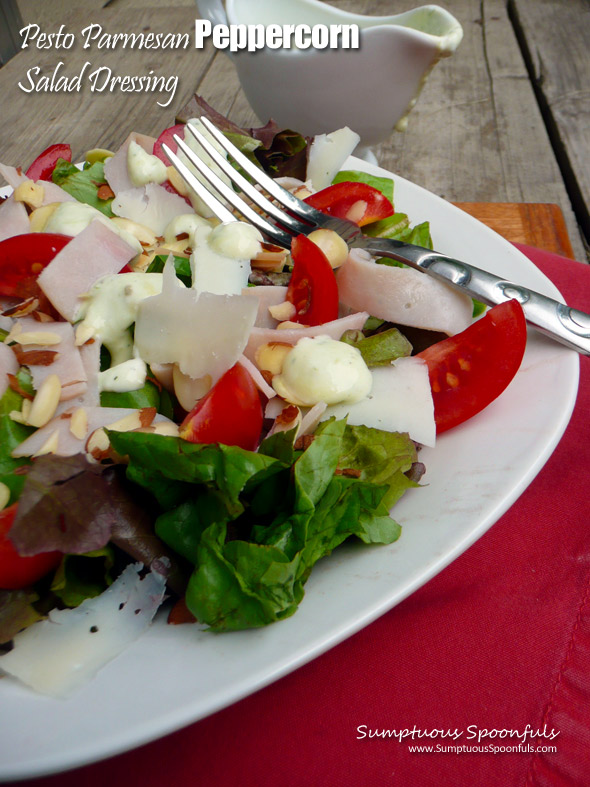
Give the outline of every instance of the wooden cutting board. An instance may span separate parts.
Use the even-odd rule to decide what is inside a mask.
[[[480,203],[460,202],[455,205],[476,218],[510,241],[522,243],[541,248],[574,259],[574,255],[561,209],[556,204],[532,203]]]

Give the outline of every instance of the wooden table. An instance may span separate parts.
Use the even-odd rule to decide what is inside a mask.
[[[461,21],[466,35],[456,54],[435,67],[410,117],[407,132],[395,134],[376,151],[381,165],[462,206],[511,240],[527,240],[542,246],[548,235],[555,241],[555,250],[584,262],[588,261],[585,238],[590,239],[590,95],[586,83],[590,65],[585,45],[590,36],[590,0],[448,0],[443,4]],[[177,117],[195,90],[242,127],[268,120],[256,118],[242,93],[231,61],[215,49],[154,52],[118,48],[102,52],[84,50],[78,41],[70,51],[23,49],[0,70],[2,121],[0,128],[0,161],[26,165],[34,153],[57,141],[69,141],[77,158],[95,144],[115,149],[132,129],[155,135]],[[94,21],[110,32],[140,31],[191,32],[197,11],[192,0],[170,0],[167,8],[148,7],[144,0],[18,0],[24,23],[35,22],[46,32],[56,32],[62,24],[78,36],[82,27]],[[49,75],[61,60],[63,73],[76,75],[87,60],[95,67],[108,66],[114,74],[146,74],[179,75],[175,94],[168,107],[159,107],[154,93],[23,93],[17,83],[27,84],[27,69],[38,66]],[[372,14],[392,13],[392,0],[332,0],[340,7]],[[402,10],[416,4],[396,3],[394,10]]]

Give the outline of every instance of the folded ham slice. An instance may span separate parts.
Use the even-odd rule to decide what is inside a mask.
[[[128,416],[138,412],[136,409],[126,408],[91,407],[83,408],[85,419],[85,428],[81,437],[76,436],[72,430],[72,419],[78,409],[74,407],[54,418],[42,427],[38,429],[12,451],[12,456],[17,457],[32,456],[42,449],[50,439],[52,444],[52,453],[61,456],[70,456],[86,451],[86,443],[91,434],[98,428],[107,427]],[[152,423],[169,422],[168,418],[157,413]]]
[[[8,184],[10,186],[15,189],[23,182],[27,180],[26,176],[18,171],[16,167],[0,163],[0,174]]]
[[[147,153],[152,154],[155,141],[155,138],[134,132],[131,132],[114,156],[109,158],[105,161],[104,170],[105,178],[116,196],[122,191],[135,188],[129,177],[127,165],[127,158],[130,141],[134,141],[142,147]]]
[[[81,303],[80,296],[88,292],[98,279],[106,275],[118,273],[136,254],[135,250],[107,226],[100,221],[94,220],[64,247],[41,273],[38,278],[39,285],[59,313],[66,319],[72,322],[76,320]]]
[[[38,390],[45,378],[52,374],[56,374],[59,378],[62,388],[60,401],[67,401],[83,394],[87,388],[87,374],[82,361],[79,349],[75,344],[74,328],[69,322],[48,322],[40,323],[30,316],[16,320],[23,333],[40,332],[60,336],[60,341],[56,344],[38,344],[24,345],[20,348],[25,354],[50,351],[56,353],[53,361],[48,364],[29,363],[22,361],[30,369],[34,388]],[[14,337],[18,340],[18,334]]]
[[[29,233],[30,229],[28,215],[27,211],[23,203],[14,201],[12,195],[0,205],[0,241],[13,236]]]
[[[364,250],[353,249],[344,265],[336,272],[340,302],[353,310],[365,309],[374,317],[403,325],[443,332],[452,335],[462,331],[471,324],[473,305],[469,297],[414,269],[395,267],[374,262]]]
[[[270,306],[275,306],[286,301],[287,286],[267,285],[261,285],[254,287],[248,287],[242,290],[242,294],[257,298],[259,301],[258,311],[255,324],[256,328],[275,328],[277,324],[277,320],[273,318],[268,310]]]
[[[19,368],[19,365],[13,352],[9,346],[3,343],[0,343],[0,399],[3,395],[8,387],[8,374],[16,374]]]
[[[313,337],[323,335],[339,340],[344,332],[348,330],[361,330],[369,316],[368,312],[358,312],[321,325],[297,328],[279,329],[259,328],[255,327],[251,330],[248,342],[243,354],[249,359],[254,361],[257,348],[264,344],[272,342],[280,342],[295,345],[301,337]]]

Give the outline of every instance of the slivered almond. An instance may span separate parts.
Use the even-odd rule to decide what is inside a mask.
[[[110,456],[110,443],[104,428],[101,427],[93,432],[87,440],[85,448],[88,455],[98,462]]]
[[[22,424],[27,425],[27,422],[23,415],[21,411],[15,410],[11,410],[9,414],[10,419],[18,423]]]
[[[33,454],[33,458],[57,452],[59,445],[59,430],[54,430],[48,438],[38,450],[38,451]]]
[[[9,488],[5,483],[0,482],[0,510],[4,509],[7,505],[10,498],[11,493]]]
[[[112,423],[106,426],[105,429],[123,432],[132,431],[139,428],[144,428],[150,426],[154,419],[157,411],[155,407],[147,407],[135,411]]]
[[[87,411],[82,407],[75,410],[71,417],[69,428],[73,436],[81,440],[86,436],[88,429],[88,422]]]
[[[40,427],[48,423],[55,413],[60,399],[62,388],[58,375],[52,374],[43,380],[32,402],[30,411],[27,418],[29,424],[36,427]]]
[[[40,350],[22,351],[16,344],[12,348],[20,364],[26,366],[48,366],[52,364],[60,354],[60,352],[48,350]]]
[[[12,337],[12,341],[22,345],[55,345],[61,343],[61,337],[56,333],[48,331],[31,331],[27,332],[22,332]]]
[[[280,322],[289,321],[296,313],[296,307],[289,301],[283,301],[285,302],[268,307],[269,312],[273,318]]]
[[[147,427],[143,427],[135,431],[142,433],[155,434],[165,436],[179,437],[179,426],[172,422],[166,421],[162,421]]]
[[[308,326],[288,320],[281,322],[276,326],[276,329],[283,330],[300,329]]]
[[[28,419],[31,410],[32,404],[32,399],[24,399],[22,404],[21,411],[24,419]]]
[[[81,346],[85,344],[94,337],[94,327],[89,323],[83,321],[78,324],[75,333],[75,346]]]
[[[21,317],[29,314],[39,308],[39,299],[32,296],[7,309],[2,312],[3,316]]]

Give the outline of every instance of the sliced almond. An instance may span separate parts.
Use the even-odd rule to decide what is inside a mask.
[[[124,230],[132,235],[142,244],[148,246],[152,246],[156,244],[156,235],[150,228],[127,218],[115,216],[110,219],[111,222],[120,229]]]
[[[59,445],[59,431],[55,429],[39,449],[33,454],[33,458],[38,457],[49,454],[54,454],[57,452]]]
[[[88,420],[87,411],[82,406],[74,411],[71,417],[69,428],[73,436],[80,440],[84,439],[88,430]]]
[[[0,482],[0,510],[4,509],[7,505],[10,498],[11,493],[9,488],[5,483]]]
[[[55,345],[61,343],[61,337],[56,333],[48,331],[30,331],[26,332],[21,332],[12,337],[12,341],[22,345]]]
[[[30,411],[27,418],[29,424],[38,428],[49,422],[55,413],[60,399],[62,388],[59,378],[56,374],[52,374],[44,379],[35,396],[31,404]]]
[[[200,378],[193,378],[183,373],[179,368],[177,364],[174,364],[172,376],[173,380],[174,392],[181,406],[189,413],[198,401],[209,391],[212,385],[212,379],[210,375],[206,375]]]
[[[100,428],[95,430],[88,438],[85,448],[88,456],[98,462],[110,456],[110,443],[104,428]]]

